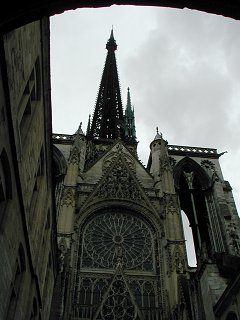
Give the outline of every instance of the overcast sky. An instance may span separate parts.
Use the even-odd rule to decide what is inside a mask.
[[[131,100],[135,110],[137,136],[139,143],[138,149],[140,158],[146,165],[149,154],[149,145],[156,133],[156,126],[170,144],[216,148],[219,152],[228,151],[220,159],[224,178],[230,182],[238,209],[240,211],[240,82],[240,22],[231,19],[190,10],[147,7],[121,6],[113,6],[109,8],[91,9],[80,9],[51,17],[51,68],[52,88],[53,132],[73,134],[77,129],[81,120],[83,131],[86,131],[88,115],[93,113],[107,51],[105,47],[113,25],[114,34],[118,47],[116,54],[123,104],[125,108],[127,96],[127,87],[130,87]]]

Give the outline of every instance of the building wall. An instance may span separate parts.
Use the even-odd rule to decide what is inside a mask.
[[[218,319],[218,314],[214,309],[221,299],[226,303],[226,292],[235,270],[229,271],[233,262],[224,262],[225,257],[238,257],[239,252],[234,250],[230,239],[235,231],[236,247],[238,243],[238,227],[239,219],[236,212],[229,183],[223,178],[217,152],[213,152],[212,156],[206,155],[190,156],[181,151],[177,154],[168,154],[166,142],[158,138],[151,143],[150,167],[144,168],[136,158],[118,141],[113,142],[112,146],[104,147],[103,153],[99,152],[92,162],[88,165],[89,154],[91,145],[86,144],[86,160],[84,169],[84,159],[80,161],[81,155],[85,155],[85,149],[84,145],[76,149],[76,135],[68,138],[68,142],[64,139],[54,139],[56,149],[66,161],[67,165],[62,185],[58,226],[59,246],[62,258],[61,279],[65,279],[57,296],[66,294],[66,304],[62,306],[62,319],[67,319],[72,311],[73,319],[82,319],[81,314],[85,312],[89,317],[95,306],[79,306],[82,299],[68,293],[81,291],[81,282],[84,275],[84,267],[81,273],[80,243],[84,242],[83,237],[84,231],[82,225],[95,214],[100,213],[107,208],[119,208],[130,209],[152,221],[157,231],[156,237],[159,241],[155,259],[160,267],[160,271],[158,275],[159,285],[159,299],[162,310],[162,319],[168,319],[176,317],[183,319]],[[194,197],[192,198],[199,220],[200,239],[198,245],[196,268],[187,268],[186,251],[180,215],[181,205],[181,187],[192,190]],[[128,169],[137,179],[131,188],[140,188],[143,198],[130,200],[127,196],[121,195],[121,175],[116,177],[110,174],[114,161],[122,151]],[[194,190],[197,185],[185,184],[178,187],[178,174],[179,170],[183,176],[185,171],[189,174],[192,170],[195,178],[202,184],[197,194]],[[221,309],[222,314],[221,319],[225,319],[230,311],[238,309],[236,299]],[[128,184],[127,179],[124,183],[124,189],[128,191]],[[204,235],[208,230],[210,237],[209,241]],[[60,169],[62,160],[58,160],[58,165]],[[114,187],[109,189],[107,181]],[[198,239],[195,226],[195,240]],[[102,149],[98,141],[98,150]],[[68,280],[69,289],[65,286]],[[192,220],[192,228],[196,221]],[[233,290],[229,289],[232,295]]]
[[[4,188],[10,188],[10,182],[12,191],[8,199],[1,199],[0,251],[3,252],[2,269],[0,280],[4,289],[1,293],[5,299],[0,299],[0,319],[28,319],[32,317],[48,319],[49,315],[56,268],[55,225],[55,212],[53,201],[51,166],[52,153],[51,148],[51,102],[49,94],[50,87],[49,42],[49,22],[47,18],[30,24],[9,33],[4,36],[1,49],[5,59],[0,60],[2,64],[1,93],[1,123],[0,140],[1,168],[1,182]],[[9,173],[5,170],[9,162]]]

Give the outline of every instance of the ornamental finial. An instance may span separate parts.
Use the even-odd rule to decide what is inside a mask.
[[[113,31],[113,27],[112,25],[111,34],[110,32],[110,37],[106,45],[106,49],[109,50],[113,50],[114,52],[117,48],[117,45],[115,40],[114,38]]]
[[[78,133],[80,134],[83,134],[82,127],[82,123],[81,121],[78,129]]]
[[[156,135],[154,139],[155,140],[163,139],[162,138],[162,133],[159,134],[159,129],[157,125],[156,130]]]

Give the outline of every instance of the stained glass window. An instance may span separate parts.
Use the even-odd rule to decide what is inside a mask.
[[[127,214],[120,212],[115,212],[111,213],[107,212],[96,216],[88,223],[85,229],[83,239],[83,252],[82,267],[89,267],[115,269],[119,260],[121,262],[123,269],[130,269],[146,271],[153,271],[153,241],[151,231],[147,224],[141,219],[133,215]]]

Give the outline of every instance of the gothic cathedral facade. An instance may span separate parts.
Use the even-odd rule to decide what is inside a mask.
[[[53,308],[56,319],[88,320],[118,320],[216,319],[238,319],[235,305],[230,303],[232,310],[226,312],[226,300],[225,295],[230,283],[236,281],[238,276],[240,245],[239,220],[229,183],[223,179],[218,159],[221,155],[215,149],[169,145],[158,131],[151,144],[148,164],[145,168],[138,158],[134,111],[131,102],[129,88],[127,94],[127,103],[124,113],[122,105],[115,55],[117,47],[112,31],[106,46],[107,54],[93,117],[89,119],[86,135],[80,126],[74,135],[53,134],[54,166],[56,181],[56,193],[58,245],[60,252],[60,269],[53,301]],[[188,218],[192,231],[197,262],[197,266],[190,268],[188,264],[182,220],[182,210]]]

